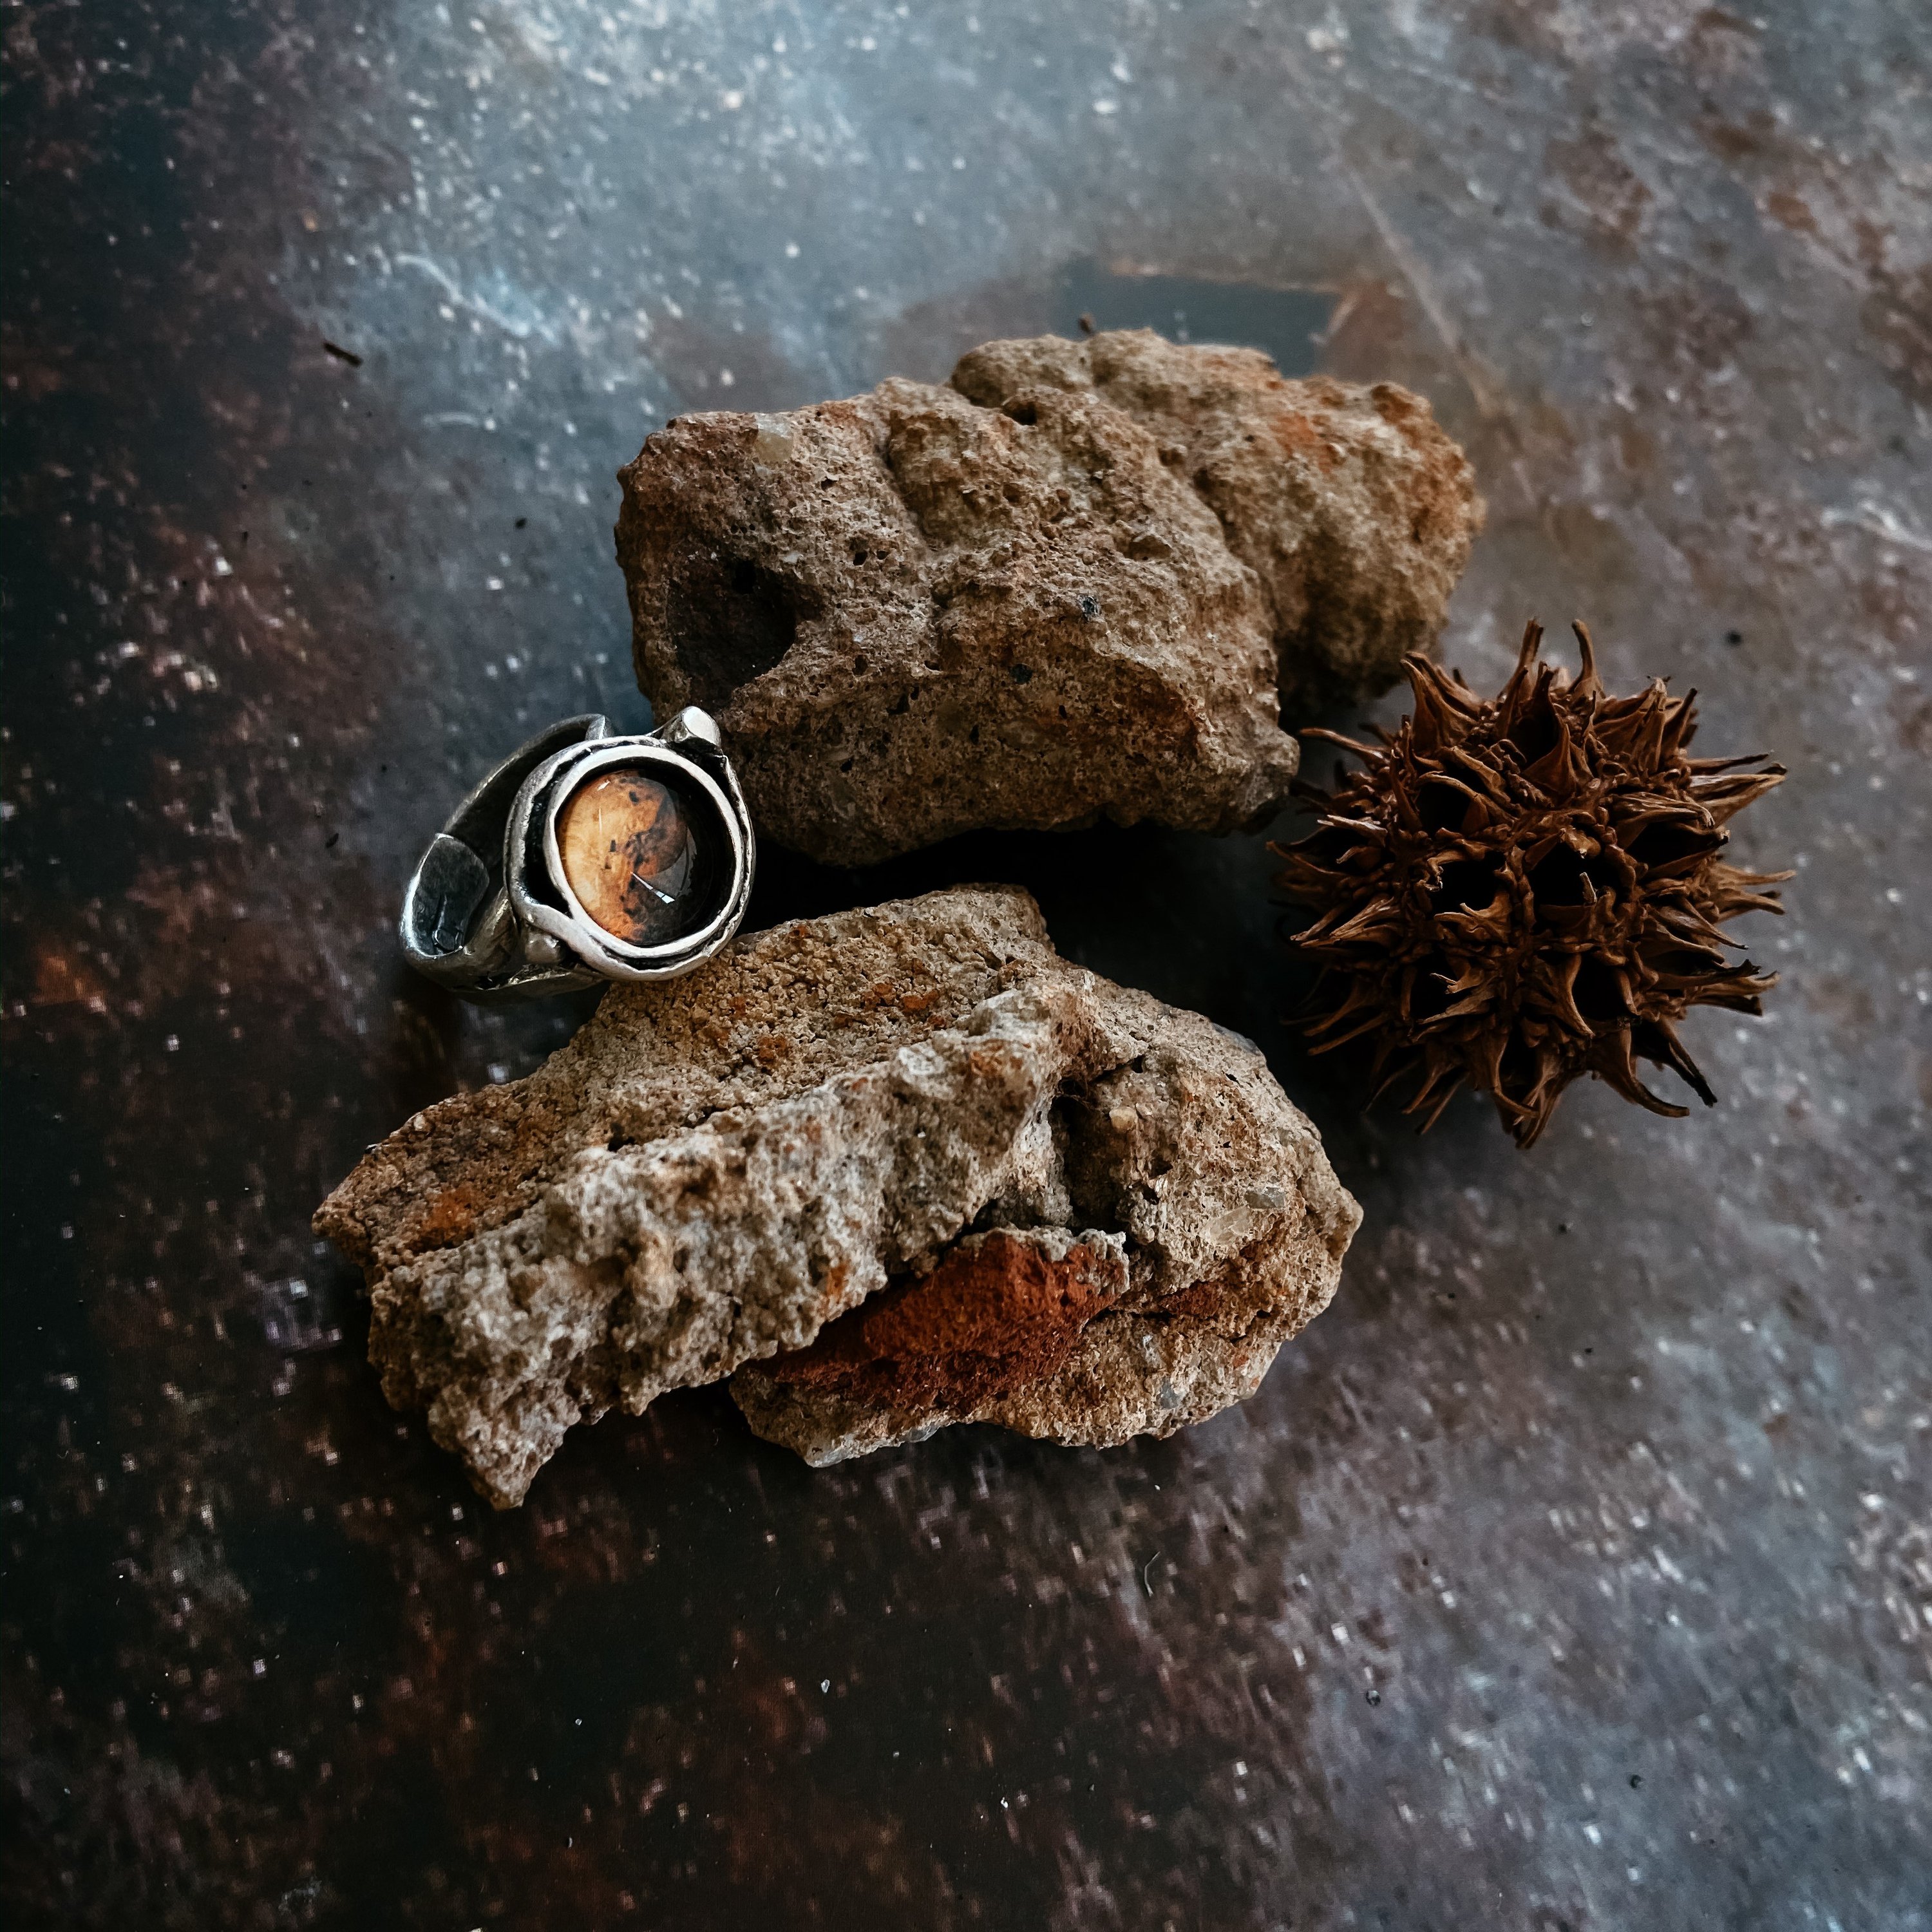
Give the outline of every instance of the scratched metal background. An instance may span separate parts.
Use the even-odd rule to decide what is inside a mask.
[[[965,0],[964,5],[379,0],[8,4],[0,142],[4,142],[4,1888],[14,1924],[74,1927],[1922,1928],[1932,1924],[1927,760],[1932,754],[1932,94],[1925,15],[1885,0]],[[1750,936],[1785,978],[1766,1021],[1693,1023],[1724,1104],[1681,1124],[1626,1110],[1600,1089],[1568,1102],[1532,1157],[1472,1100],[1419,1143],[1397,1118],[1363,1121],[1347,1071],[1308,1063],[1280,1022],[1292,996],[1260,844],[1149,834],[967,842],[870,878],[772,857],[755,920],[977,874],[1036,889],[1068,951],[1262,1039],[1368,1219],[1336,1300],[1243,1411],[1157,1446],[1070,1454],[966,1431],[828,1474],[748,1436],[716,1390],[573,1438],[527,1505],[500,1518],[374,1383],[353,1282],[310,1244],[307,1220],[368,1141],[461,1085],[514,1076],[579,1016],[482,1019],[404,980],[390,939],[399,888],[418,842],[494,754],[559,712],[644,714],[611,553],[615,469],[665,416],[845,393],[1081,311],[1269,344],[1291,366],[1396,378],[1424,390],[1468,446],[1491,506],[1448,653],[1478,682],[1498,680],[1529,613],[1591,619],[1622,680],[1666,673],[1703,693],[1707,747],[1775,750],[1792,778],[1742,824],[1747,860],[1799,868],[1783,922]]]

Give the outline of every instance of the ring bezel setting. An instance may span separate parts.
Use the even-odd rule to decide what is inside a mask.
[[[755,841],[749,817],[713,719],[693,706],[647,735],[616,736],[605,718],[593,715],[566,720],[529,741],[481,782],[436,836],[410,881],[399,925],[404,952],[418,971],[472,1000],[492,1002],[546,996],[612,980],[644,983],[681,976],[716,953],[739,928],[748,904],[755,868]],[[692,928],[650,944],[631,941],[592,918],[573,885],[558,838],[558,817],[581,787],[601,774],[634,769],[664,783],[683,808],[697,808],[690,832],[715,886]]]

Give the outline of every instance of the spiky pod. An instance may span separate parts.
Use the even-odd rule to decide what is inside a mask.
[[[1543,627],[1531,622],[1512,677],[1492,701],[1418,655],[1406,659],[1414,711],[1376,746],[1314,730],[1364,760],[1330,793],[1304,788],[1323,813],[1310,836],[1276,850],[1286,864],[1277,882],[1318,914],[1292,943],[1323,969],[1305,1022],[1323,1052],[1366,1034],[1374,1040],[1375,1096],[1413,1078],[1407,1108],[1430,1126],[1463,1082],[1489,1093],[1520,1147],[1534,1142],[1569,1082],[1588,1072],[1657,1114],[1683,1116],[1639,1079],[1638,1058],[1672,1068],[1708,1105],[1716,1097],[1673,1030],[1690,1007],[1703,1004],[1756,1015],[1775,976],[1728,956],[1739,948],[1718,927],[1746,910],[1782,910],[1767,886],[1791,874],[1745,873],[1722,862],[1728,820],[1785,776],[1760,754],[1727,759],[1690,759],[1695,694],[1672,698],[1660,680],[1631,697],[1609,697],[1599,681],[1588,630],[1575,624],[1582,665],[1576,679],[1538,658]]]

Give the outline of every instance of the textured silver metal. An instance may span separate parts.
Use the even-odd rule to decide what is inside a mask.
[[[715,721],[698,707],[688,707],[654,732],[640,736],[614,736],[607,718],[593,713],[562,721],[527,742],[480,782],[432,840],[408,884],[399,923],[400,944],[410,963],[427,976],[474,1001],[502,1002],[545,997],[593,986],[600,980],[652,981],[679,976],[713,956],[739,928],[748,904],[755,868],[755,835]],[[656,946],[635,945],[602,927],[584,910],[566,874],[557,844],[556,814],[580,784],[602,769],[638,766],[664,767],[695,796],[714,822],[694,828],[725,872],[725,884],[713,914],[694,931]]]

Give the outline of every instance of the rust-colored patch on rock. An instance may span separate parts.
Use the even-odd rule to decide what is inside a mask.
[[[484,1204],[470,1186],[458,1186],[440,1190],[430,1198],[415,1226],[415,1244],[419,1252],[452,1246],[469,1238],[478,1230],[479,1208]]]
[[[775,1384],[864,1400],[969,1408],[1059,1370],[1086,1324],[1118,1298],[1126,1286],[1127,1270],[1118,1244],[1097,1237],[1058,1244],[1005,1228],[963,1240],[926,1277],[879,1294],[826,1329],[811,1347],[769,1362],[764,1372]]]

